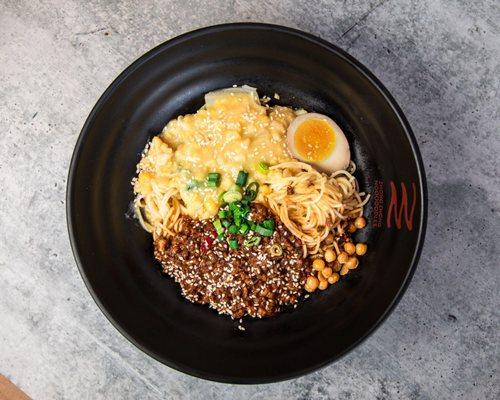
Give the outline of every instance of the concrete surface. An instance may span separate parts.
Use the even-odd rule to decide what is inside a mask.
[[[499,111],[500,3],[494,0],[270,1],[154,1],[0,0],[0,275],[0,371],[35,399],[351,399],[499,399],[499,330],[500,122]],[[207,382],[178,373],[152,360],[131,345],[110,325],[91,299],[77,271],[69,245],[65,222],[65,185],[70,158],[82,124],[96,100],[114,78],[138,56],[170,37],[202,26],[235,21],[259,21],[286,25],[314,33],[341,46],[370,68],[391,91],[407,115],[423,153],[429,185],[429,227],[420,265],[405,297],[384,325],[362,346],[337,363],[311,375],[283,383],[258,386],[235,386]]]

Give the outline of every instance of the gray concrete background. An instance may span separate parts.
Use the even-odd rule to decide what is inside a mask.
[[[500,204],[499,151],[500,3],[494,0],[270,1],[154,1],[0,0],[0,281],[0,371],[35,399],[365,399],[499,399],[499,360],[499,248]],[[313,374],[288,382],[257,386],[235,386],[207,382],[178,373],[145,356],[118,333],[96,307],[80,278],[70,248],[65,225],[65,185],[70,158],[82,124],[101,93],[128,64],[152,47],[176,35],[203,26],[234,21],[256,21],[287,25],[316,34],[344,48],[372,70],[394,95],[408,117],[421,148],[427,172],[429,195],[429,226],[420,265],[403,300],[381,328],[360,347],[339,362]]]

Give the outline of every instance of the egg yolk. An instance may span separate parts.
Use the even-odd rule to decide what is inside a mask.
[[[319,119],[310,119],[301,123],[297,128],[294,137],[294,144],[297,152],[305,161],[314,162],[322,161],[330,155],[335,146],[335,133],[332,127],[327,121]]]

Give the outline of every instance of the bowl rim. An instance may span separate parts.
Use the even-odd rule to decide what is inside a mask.
[[[66,188],[66,221],[72,252],[82,279],[97,306],[116,330],[138,349],[157,361],[180,372],[199,378],[216,382],[238,384],[261,384],[279,382],[299,377],[318,370],[344,357],[363,342],[376,331],[394,310],[408,287],[416,269],[423,248],[427,223],[428,205],[427,185],[423,160],[414,134],[402,110],[388,90],[363,64],[345,51],[333,44],[312,34],[293,28],[273,24],[249,22],[234,22],[204,27],[178,35],[156,46],[135,60],[122,72],[112,82],[100,97],[89,114],[81,130],[73,151],[70,163]],[[168,48],[194,38],[208,34],[239,29],[263,30],[288,34],[318,45],[342,58],[364,75],[381,94],[392,109],[403,127],[416,163],[420,196],[422,200],[420,206],[421,218],[418,225],[416,246],[407,272],[396,295],[379,318],[366,333],[334,358],[310,367],[298,369],[291,373],[282,374],[268,378],[258,378],[230,377],[207,373],[165,358],[149,350],[139,343],[122,328],[118,321],[113,318],[101,303],[85,274],[82,260],[79,253],[73,225],[73,216],[75,212],[72,206],[71,198],[74,187],[73,182],[83,146],[90,126],[103,105],[121,83],[131,74],[148,61]]]

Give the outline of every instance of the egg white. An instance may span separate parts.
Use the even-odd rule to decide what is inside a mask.
[[[238,86],[216,90],[205,94],[205,105],[210,106],[214,104],[219,99],[230,94],[241,94],[250,96],[255,103],[260,104],[259,98],[257,93],[257,89],[253,87],[246,85],[242,85],[244,86],[238,87]]]

